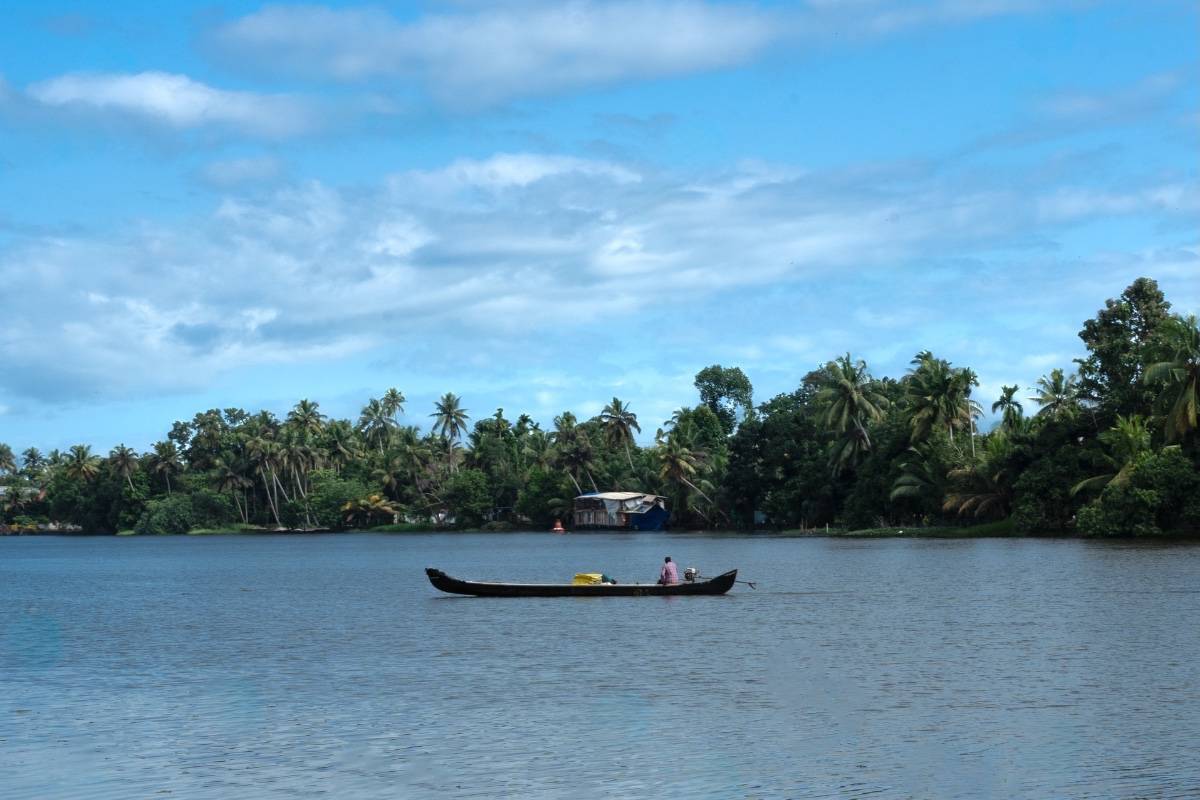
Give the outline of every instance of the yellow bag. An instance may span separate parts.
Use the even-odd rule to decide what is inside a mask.
[[[573,585],[586,585],[601,584],[603,575],[602,573],[577,573],[572,582]]]

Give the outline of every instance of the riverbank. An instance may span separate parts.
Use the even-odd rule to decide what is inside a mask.
[[[917,526],[887,527],[853,530],[799,530],[786,532],[795,535],[822,536],[852,538],[880,538],[897,537],[920,538],[981,538],[1031,536],[1037,534],[1021,534],[1016,532],[1010,519],[975,525],[953,527],[939,526]]]
[[[886,539],[890,537],[909,537],[913,539],[960,539],[964,537],[1003,537],[1028,535],[1015,533],[1012,522],[1004,520],[963,527],[924,527],[868,528],[860,530],[849,530],[834,528],[815,528],[772,531],[725,530],[715,532],[748,536],[840,537],[838,539]],[[185,534],[149,534],[153,536],[273,536],[319,534],[482,534],[533,533],[512,523],[488,523],[481,528],[447,528],[432,524],[408,523],[381,525],[370,528],[335,530],[330,529],[270,528],[259,525],[235,524],[220,528],[194,528]],[[105,535],[101,534],[85,534],[81,531],[47,530],[25,530],[19,535]],[[116,536],[145,536],[132,529],[116,531]]]

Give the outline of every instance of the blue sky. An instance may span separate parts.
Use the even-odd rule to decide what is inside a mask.
[[[1200,312],[1200,12],[1193,2],[1086,2],[1082,0],[813,0],[789,3],[641,2],[459,2],[404,4],[25,3],[6,10],[0,48],[0,439],[17,449],[89,443],[103,452],[120,442],[145,449],[178,419],[213,406],[284,411],[304,396],[332,415],[354,418],[367,399],[394,385],[408,395],[407,423],[426,425],[434,397],[453,390],[474,416],[525,411],[545,422],[566,409],[588,417],[615,395],[630,403],[648,435],[677,407],[696,402],[691,376],[712,362],[745,369],[760,401],[796,387],[806,372],[844,351],[866,359],[874,374],[899,376],[922,348],[976,370],[985,406],[1006,382],[1025,386],[1081,354],[1080,324],[1140,274],[1156,278],[1178,311]]]

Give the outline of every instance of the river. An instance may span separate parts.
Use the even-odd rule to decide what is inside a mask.
[[[528,534],[0,538],[0,794],[7,798],[579,798],[894,798],[1197,797],[1200,786],[1200,545],[1040,539],[875,540],[686,534]],[[575,571],[603,571],[625,582],[653,582],[664,554],[709,576],[734,567],[758,589],[740,584],[726,597],[483,599],[438,595],[423,576],[427,565],[460,577],[533,581],[568,580]]]

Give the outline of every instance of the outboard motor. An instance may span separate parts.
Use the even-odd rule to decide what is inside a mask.
[[[693,582],[700,577],[699,570],[693,567],[687,567],[684,572],[684,580],[689,583]]]

